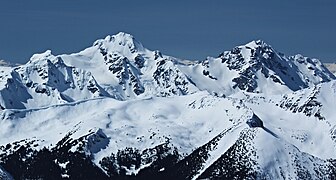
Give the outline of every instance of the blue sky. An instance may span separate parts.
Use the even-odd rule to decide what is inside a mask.
[[[168,1],[142,0],[113,1],[109,0],[56,0],[52,1],[40,0],[2,0],[0,4],[0,58],[8,61],[23,63],[29,60],[32,54],[51,49],[54,54],[59,54],[77,52],[92,45],[95,40],[122,31],[130,33],[146,47],[153,50],[157,49],[165,54],[187,59],[204,59],[208,56],[216,56],[225,50],[229,50],[237,45],[244,44],[252,40],[261,39],[270,44],[276,49],[288,55],[300,53],[307,56],[316,57],[325,62],[336,62],[336,0],[278,0],[274,1],[266,0],[236,0],[232,1],[216,0],[172,0]]]

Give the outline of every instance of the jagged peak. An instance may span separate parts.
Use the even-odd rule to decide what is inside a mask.
[[[218,57],[221,57],[225,55],[226,54],[239,54],[246,50],[246,49],[250,49],[255,50],[271,51],[275,52],[275,51],[272,47],[272,46],[268,44],[264,41],[259,39],[260,40],[253,40],[243,45],[236,46],[232,49],[229,51],[225,51],[218,55]]]
[[[305,56],[301,54],[297,54],[292,56],[290,56],[297,60],[299,59],[302,60],[306,60],[311,61],[315,63],[320,62],[320,60],[316,58],[312,58]]]
[[[120,32],[114,35],[107,35],[104,40],[107,42],[116,42],[120,44],[121,45],[126,45],[128,43],[134,44],[135,38],[130,34],[124,32]]]
[[[253,40],[250,42],[249,42],[244,45],[238,46],[241,47],[246,47],[254,49],[260,48],[267,47],[271,48],[271,46],[264,41],[260,39],[258,40]]]
[[[33,55],[32,56],[29,61],[29,63],[31,63],[43,60],[55,58],[54,54],[53,56],[51,50],[46,50],[46,51],[42,53],[38,53]]]
[[[133,41],[134,39],[133,35],[123,32],[120,32],[116,34],[111,36],[112,35],[108,35],[105,39],[106,40],[112,41],[113,39],[114,38],[118,40],[118,39],[120,40],[129,41]]]
[[[315,58],[313,58],[307,57],[301,54],[297,54],[289,57],[291,58],[295,61],[299,62],[300,63],[309,64],[318,65],[322,65],[322,63],[319,59]]]
[[[145,49],[142,44],[138,41],[130,34],[124,32],[120,32],[114,35],[107,35],[104,39],[100,39],[94,42],[93,46],[100,46],[98,47],[105,46],[106,48],[110,48],[113,49],[117,51],[125,51],[125,49],[127,49],[132,53],[140,51],[142,51]]]

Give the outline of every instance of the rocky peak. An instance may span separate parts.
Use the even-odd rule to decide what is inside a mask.
[[[108,53],[113,54],[111,53],[117,52],[124,55],[128,57],[132,57],[132,60],[136,54],[136,53],[145,51],[145,49],[141,43],[135,39],[132,35],[122,32],[119,33],[115,35],[109,35],[104,38],[106,39],[101,39],[96,41],[93,45],[98,46],[101,51],[102,54],[104,55]]]
[[[53,59],[55,58],[54,54],[53,56],[51,50],[46,50],[46,51],[42,53],[34,54],[30,59],[28,63],[32,63],[41,61],[42,60]]]
[[[226,64],[229,69],[238,72],[240,76],[232,80],[237,83],[235,86],[243,90],[247,90],[249,92],[255,92],[258,86],[258,80],[261,77],[256,77],[259,71],[266,79],[270,79],[275,83],[287,86],[290,89],[295,91],[322,82],[330,81],[335,78],[322,64],[318,59],[312,59],[301,56],[303,55],[290,56],[288,57],[276,51],[272,47],[261,40],[259,40],[250,42],[245,45],[237,46],[230,51],[226,51],[219,55],[222,62]]]

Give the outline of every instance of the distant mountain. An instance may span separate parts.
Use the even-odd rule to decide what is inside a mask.
[[[33,56],[26,64],[14,67],[0,67],[0,165],[16,179],[336,179],[336,173],[336,104],[336,77],[318,60],[299,55],[286,56],[260,40],[236,47],[229,51],[225,51],[217,57],[209,57],[201,61],[188,61],[164,55],[157,51],[148,50],[132,36],[126,33],[119,33],[96,41],[92,46],[78,53],[53,56],[50,50]],[[5,177],[5,171],[0,169],[0,177]]]
[[[4,60],[1,60],[0,58],[0,66],[11,67],[19,65],[20,64],[15,64],[8,62]]]
[[[326,68],[336,76],[336,63],[325,63],[324,66],[325,64]]]
[[[276,51],[270,46],[260,40],[258,41],[253,41],[245,45],[235,47],[230,51],[226,51],[220,54],[218,58],[209,58],[194,66],[192,71],[188,71],[191,77],[191,79],[203,89],[225,95],[230,94],[238,90],[242,90],[248,92],[275,94],[294,91],[320,83],[329,81],[335,78],[323,65],[318,59],[310,59],[301,55],[291,56],[286,56]],[[204,79],[204,77],[195,76],[202,73],[214,82],[203,83],[207,86],[202,86]],[[216,85],[209,87],[209,84],[214,84],[215,82]]]

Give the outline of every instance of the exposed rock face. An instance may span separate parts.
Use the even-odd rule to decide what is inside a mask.
[[[217,57],[209,57],[202,61],[187,61],[164,55],[158,51],[151,51],[146,48],[132,36],[126,33],[120,33],[96,41],[92,46],[76,54],[54,56],[50,51],[33,55],[29,62],[23,65],[12,67],[0,66],[0,179],[51,179],[336,179],[336,103],[336,78],[317,60],[300,55],[288,56],[278,52],[263,41],[254,41],[222,53]]]
[[[248,119],[246,122],[251,128],[255,128],[258,127],[262,128],[264,127],[263,124],[262,120],[257,116],[258,115],[253,114],[252,118]]]

